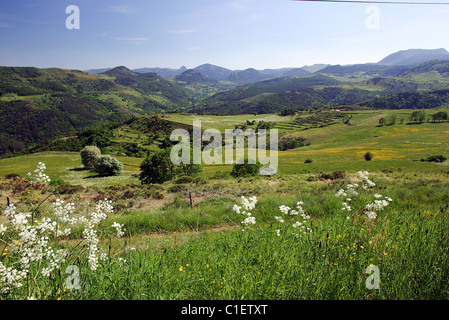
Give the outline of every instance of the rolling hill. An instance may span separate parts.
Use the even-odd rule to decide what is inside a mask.
[[[179,110],[190,106],[190,93],[183,88],[162,78],[154,73],[138,74],[124,67],[118,67],[99,74],[93,75],[77,70],[67,70],[54,68],[48,69],[41,69],[29,67],[0,67],[0,124],[2,128],[0,135],[1,146],[0,154],[13,153],[40,142],[49,139],[66,136],[83,129],[125,119],[133,115],[144,114],[164,110]]]
[[[411,101],[419,101],[417,108],[427,108],[424,103],[428,102],[432,106],[442,106],[446,100],[439,90],[443,90],[449,87],[449,61],[432,60],[418,65],[408,66],[393,66],[374,64],[361,64],[345,66],[328,66],[313,74],[299,77],[284,77],[261,81],[238,87],[234,89],[216,94],[195,105],[194,112],[225,114],[266,113],[277,112],[289,108],[304,109],[343,104],[360,104],[366,101],[371,101],[369,104],[381,109],[381,101],[386,103],[384,108],[394,108],[391,101],[396,101],[403,108],[414,108]],[[441,97],[432,101],[431,95]],[[389,100],[382,99],[383,96],[390,96]],[[416,98],[410,99],[414,91]],[[397,96],[403,92],[404,96]],[[430,92],[427,96],[424,92]]]
[[[416,49],[402,50],[395,53],[389,55],[378,62],[378,64],[385,65],[414,65],[423,63],[430,60],[449,60],[449,52],[443,48],[438,49]]]
[[[214,65],[210,64],[202,64],[202,65],[195,67],[194,70],[212,79],[217,80],[227,80],[233,71],[229,69]]]
[[[68,136],[86,129],[124,120],[130,117],[159,112],[180,111],[194,113],[205,113],[231,115],[260,113],[277,113],[286,109],[300,110],[327,106],[355,104],[378,109],[419,108],[441,107],[449,102],[447,91],[449,87],[449,54],[445,49],[427,50],[413,50],[398,51],[376,63],[345,65],[327,65],[323,64],[293,68],[232,70],[210,64],[203,64],[193,69],[145,68],[131,70],[123,66],[107,69],[98,69],[87,72],[54,68],[42,69],[31,67],[0,67],[0,155],[17,152],[47,140]]]
[[[188,69],[184,66],[183,66],[178,69],[168,68],[162,68],[158,67],[154,68],[143,68],[133,69],[134,72],[141,73],[148,73],[153,72],[151,73],[156,73],[162,77],[165,78],[171,78],[181,74],[187,70]]]

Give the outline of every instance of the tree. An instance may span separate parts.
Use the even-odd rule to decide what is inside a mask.
[[[176,176],[180,175],[185,176],[192,176],[202,171],[203,169],[201,164],[187,163],[185,164],[181,163],[176,165],[172,162],[171,155],[172,146],[168,148],[154,153],[146,157],[140,166],[141,171],[139,177],[142,184],[161,183],[171,180]],[[190,148],[190,159],[193,159],[193,149]]]
[[[371,161],[373,157],[374,157],[372,153],[368,151],[368,152],[365,153],[364,157],[366,161]]]
[[[237,163],[233,165],[233,168],[231,172],[231,176],[236,177],[246,177],[255,176],[259,175],[259,171],[262,166],[260,162],[257,161],[256,163],[252,164],[248,163],[248,162],[247,158],[246,160],[245,158],[244,163],[240,164]]]
[[[101,155],[101,152],[99,148],[95,146],[85,146],[80,153],[82,164],[86,167],[94,167],[95,164],[98,159]]]
[[[178,175],[190,176],[195,175],[203,171],[203,168],[201,164],[195,164],[191,163],[189,164],[185,164],[181,163],[176,167],[176,171],[175,174]]]
[[[123,168],[123,164],[120,162],[115,158],[109,155],[103,155],[99,157],[95,163],[95,169],[99,175],[104,176],[110,176],[119,175],[121,172]]]
[[[386,119],[383,117],[382,116],[379,120],[379,125],[382,126],[386,124]]]
[[[395,124],[397,119],[397,115],[395,114],[391,114],[389,117],[389,122],[392,126],[393,125]]]
[[[421,110],[417,111],[413,111],[410,117],[410,121],[413,122],[420,123],[424,122],[426,118],[426,114],[424,110]]]
[[[167,134],[161,143],[159,147],[162,149],[166,149],[171,147],[172,145],[173,147],[173,143],[170,139],[170,136],[168,135]]]
[[[157,152],[150,155],[144,159],[140,166],[141,171],[139,175],[139,179],[142,184],[162,183],[171,180],[175,175],[175,165],[171,161],[170,156],[171,148],[168,148]]]
[[[447,161],[447,158],[445,156],[441,155],[432,155],[434,156],[430,156],[426,159],[421,159],[421,161],[435,162],[439,162],[441,163]]]
[[[432,119],[434,122],[437,121],[441,121],[448,120],[448,116],[447,112],[443,111],[441,111],[437,112],[438,113],[432,115]]]

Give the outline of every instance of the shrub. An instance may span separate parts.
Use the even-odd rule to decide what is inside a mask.
[[[20,178],[20,175],[15,173],[11,173],[6,175],[5,176],[6,179]]]
[[[175,165],[171,160],[170,154],[172,148],[168,148],[150,155],[144,159],[140,166],[141,171],[139,177],[142,184],[161,183],[171,180],[177,175],[190,176],[202,171],[203,169],[200,164],[183,164]]]
[[[57,179],[52,179],[52,181],[48,184],[52,186],[67,185],[67,181],[66,183],[63,179],[59,178],[55,178]]]
[[[259,175],[259,171],[262,166],[258,160],[256,163],[252,164],[245,160],[245,162],[241,164],[234,164],[231,172],[231,176],[236,177],[244,177],[255,176]]]
[[[165,196],[165,192],[162,190],[156,190],[153,196],[154,199],[163,199]]]
[[[308,159],[305,160],[304,163],[312,163],[313,161],[313,160],[308,158]]]
[[[103,155],[99,157],[95,163],[95,169],[99,175],[104,176],[111,176],[120,174],[123,168],[123,164],[120,162],[115,158],[109,155]]]
[[[279,141],[279,147],[278,145],[279,150],[284,151],[289,149],[293,149],[307,145],[305,143],[305,138],[301,137],[283,136]]]
[[[189,176],[183,176],[179,178],[172,183],[177,184],[183,184],[190,183],[194,182],[193,178]]]
[[[332,180],[345,179],[346,175],[345,176],[345,172],[341,171],[336,171],[332,173],[321,173],[318,177],[319,180]]]
[[[175,193],[180,192],[188,189],[187,188],[186,186],[181,184],[176,184],[178,185],[174,185],[168,188],[168,192],[171,193]]]
[[[84,188],[83,187],[78,185],[60,184],[61,185],[57,185],[55,191],[56,193],[61,195],[66,194],[75,194],[84,190]]]
[[[203,168],[201,164],[183,164],[181,163],[180,165],[176,167],[176,174],[181,174],[185,176],[189,176],[194,175],[203,171]]]
[[[171,180],[175,175],[175,167],[170,158],[170,148],[152,154],[144,159],[140,166],[141,171],[139,177],[142,184],[162,183]]]
[[[434,156],[430,156],[426,159],[421,159],[421,161],[434,162],[441,163],[446,161],[448,159],[445,156],[441,155],[432,155]]]
[[[80,153],[82,164],[86,167],[94,167],[96,162],[99,158],[101,156],[101,152],[100,149],[95,146],[85,146]]]
[[[365,153],[364,157],[366,161],[371,161],[373,159],[374,155],[370,152],[369,151]]]
[[[184,209],[190,207],[190,203],[187,201],[180,198],[179,196],[175,195],[172,202],[168,202],[166,203],[162,206],[162,210],[166,210],[174,208],[179,208]]]

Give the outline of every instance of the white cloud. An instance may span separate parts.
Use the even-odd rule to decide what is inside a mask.
[[[111,11],[119,13],[128,14],[135,12],[135,9],[127,5],[112,5],[109,7]]]
[[[195,30],[187,29],[180,29],[176,30],[168,30],[167,32],[174,34],[183,34],[195,32]]]
[[[149,39],[146,37],[112,37],[113,39],[123,41],[146,41]]]

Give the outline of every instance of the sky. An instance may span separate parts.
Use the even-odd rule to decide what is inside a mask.
[[[42,68],[53,67],[82,70],[125,66],[131,69],[147,67],[193,68],[206,62],[234,70],[297,67],[319,63],[336,64],[348,64],[376,62],[395,51],[420,48],[425,49],[449,48],[449,5],[412,5],[309,2],[286,0],[62,0],[0,0],[0,66],[32,66]],[[79,29],[67,28],[66,21],[73,25],[73,11],[66,12],[66,8],[74,4],[79,10]],[[432,0],[432,2],[446,2],[443,0]]]

